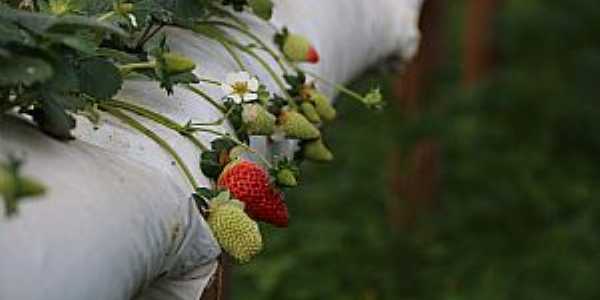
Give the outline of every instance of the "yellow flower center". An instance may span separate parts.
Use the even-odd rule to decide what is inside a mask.
[[[236,94],[240,95],[244,95],[249,92],[248,83],[246,82],[235,82],[232,86],[233,92]]]

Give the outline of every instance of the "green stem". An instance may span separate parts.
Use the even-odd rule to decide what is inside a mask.
[[[241,27],[236,25],[221,21],[205,21],[199,23],[209,25],[221,26],[229,28],[237,31],[245,35],[260,45],[262,49],[266,51],[277,63],[284,74],[288,73],[282,61],[287,61],[281,56],[277,55],[277,53],[264,42],[256,35],[252,33],[252,32]]]
[[[111,12],[108,12],[102,15],[97,18],[97,21],[104,21],[113,16],[116,13],[113,11],[109,11]]]
[[[220,7],[220,6],[211,4],[211,10],[217,11],[225,17],[229,18],[230,19],[241,27],[247,27],[247,25],[234,14],[227,10]]]
[[[174,131],[180,134],[186,138],[196,146],[203,152],[208,151],[208,148],[201,142],[190,132],[183,126],[172,120],[160,114],[137,105],[130,103],[112,99],[114,100],[105,101],[101,103],[105,107],[107,106],[115,108],[123,109],[136,114],[150,120]]]
[[[228,134],[222,133],[216,130],[205,128],[197,127],[193,127],[192,130],[197,131],[209,133],[225,138],[226,138],[232,141],[239,146],[240,146],[245,149],[245,150],[254,154],[261,160],[263,164],[269,168],[273,168],[270,162],[254,149],[242,142]]]
[[[128,125],[137,130],[151,139],[155,142],[173,158],[176,162],[195,191],[199,187],[191,173],[189,169],[181,158],[173,148],[163,139],[155,133],[146,127],[136,120],[128,116],[122,112],[117,109],[103,104],[99,104],[99,106],[108,113]]]
[[[224,116],[222,117],[217,120],[212,122],[201,123],[192,123],[189,125],[194,126],[211,126],[222,125],[225,120],[227,120],[230,115],[233,111],[233,109],[229,109],[226,114],[222,115]]]
[[[203,91],[200,89],[188,84],[182,86],[195,93],[203,98],[213,106],[224,114],[227,113],[227,109],[222,105],[220,104],[207,94]]]
[[[150,61],[148,62],[132,63],[118,66],[118,68],[120,72],[123,76],[128,74],[133,71],[141,69],[151,69],[156,67],[156,62],[154,61]]]
[[[302,72],[309,75],[322,82],[328,85],[332,86],[338,91],[358,100],[362,102],[363,102],[364,97],[361,95],[351,90],[340,84],[334,83],[330,81],[323,78],[315,73],[310,71],[300,70]]]
[[[220,87],[223,84],[217,80],[206,78],[199,78],[199,81],[205,83]]]
[[[247,69],[238,53],[233,49],[229,41],[214,36],[214,40],[221,44],[229,54],[234,60],[238,66],[241,71],[246,71],[247,73]]]

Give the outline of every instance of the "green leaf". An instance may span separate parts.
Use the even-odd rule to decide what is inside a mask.
[[[123,83],[122,78],[117,67],[105,59],[95,57],[81,61],[78,71],[80,86],[80,91],[98,99],[108,99],[115,95],[120,89]]]
[[[53,76],[54,72],[50,63],[41,58],[17,55],[10,55],[7,57],[0,57],[0,86],[4,86],[20,84],[30,85],[34,83],[46,81]]]
[[[116,34],[125,37],[127,34],[120,28],[109,23],[97,21],[96,19],[91,17],[73,16],[72,15],[61,17],[38,13],[33,13],[20,10],[10,9],[0,10],[0,22],[7,22],[20,25],[35,33],[42,35],[49,32],[60,33],[72,33],[83,29],[87,29]]]
[[[222,169],[222,167],[219,162],[219,153],[212,151],[202,152],[201,157],[200,168],[204,175],[208,177],[213,179],[217,179]]]
[[[53,77],[48,81],[46,81],[40,89],[42,91],[53,91],[58,94],[64,93],[75,92],[79,90],[79,79],[76,72],[75,68],[73,66],[72,58],[66,56],[64,57],[55,58],[52,65],[55,72]]]

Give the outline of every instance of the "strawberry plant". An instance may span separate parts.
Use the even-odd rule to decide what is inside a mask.
[[[279,48],[274,50],[248,28],[236,13],[243,11],[250,12],[268,22],[274,9],[271,0],[138,0],[129,2],[105,0],[23,0],[0,3],[0,113],[16,114],[30,120],[49,136],[63,141],[73,139],[72,130],[77,126],[75,115],[85,116],[94,122],[108,114],[153,141],[172,157],[190,185],[193,197],[224,250],[241,262],[247,262],[262,249],[262,240],[256,220],[283,228],[288,227],[289,217],[283,191],[298,185],[300,163],[305,159],[323,162],[333,160],[333,155],[323,142],[319,126],[334,119],[337,113],[329,100],[307,76],[326,85],[332,83],[300,68],[299,63],[318,63],[320,59],[318,51],[307,38],[283,28],[273,37]],[[119,92],[129,80],[140,77],[155,83],[169,95],[175,92],[175,85],[187,89],[224,114],[217,120],[201,123],[190,120],[184,123],[179,123],[147,107],[131,103],[119,97]],[[238,67],[234,73],[227,74],[225,82],[198,76],[202,67],[192,59],[170,49],[165,27],[177,27],[205,37],[220,45]],[[15,213],[17,201],[22,197],[39,195],[44,189],[36,182],[19,174],[18,164],[0,165],[0,193],[5,201],[7,213]],[[140,117],[178,133],[197,147],[202,172],[215,183],[212,187],[200,187],[191,169],[172,146],[150,128],[139,122]],[[298,143],[299,148],[294,160],[275,150],[267,157],[249,146],[250,136],[262,136],[271,144],[292,140]],[[242,55],[255,60],[279,87],[278,94],[269,90],[245,65]],[[340,85],[333,84],[337,90],[352,96],[372,108],[381,105],[381,97],[375,92],[364,97]],[[218,87],[224,92],[220,99],[213,98],[202,88],[207,85]],[[210,145],[205,145],[196,137],[197,132],[215,136]],[[217,127],[227,122],[235,129],[235,134],[218,131]],[[275,62],[275,68],[257,52],[266,52]]]

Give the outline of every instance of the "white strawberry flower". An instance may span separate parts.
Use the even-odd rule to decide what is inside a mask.
[[[227,75],[225,83],[222,83],[221,87],[225,93],[227,98],[238,104],[251,101],[258,99],[258,95],[257,93],[259,86],[259,82],[255,77],[251,77],[247,72],[231,73]]]

